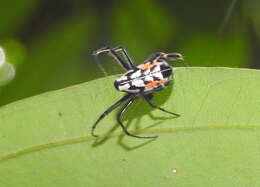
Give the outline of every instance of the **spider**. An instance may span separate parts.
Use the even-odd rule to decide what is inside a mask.
[[[129,132],[122,122],[121,119],[123,115],[130,105],[138,98],[143,97],[148,104],[153,108],[158,109],[162,111],[178,117],[181,115],[168,111],[158,106],[152,102],[153,93],[162,90],[164,87],[169,85],[172,80],[172,74],[175,69],[167,63],[168,61],[183,60],[183,56],[178,53],[168,53],[158,52],[150,56],[144,63],[137,66],[134,65],[132,60],[128,54],[125,48],[119,46],[114,48],[106,47],[97,50],[92,53],[97,57],[100,53],[106,53],[114,58],[126,71],[123,75],[115,80],[114,85],[117,90],[123,92],[127,93],[119,100],[102,113],[92,127],[91,135],[95,137],[99,137],[94,133],[94,131],[99,122],[107,115],[119,106],[124,103],[126,104],[122,108],[117,115],[117,121],[126,135],[137,138],[155,138],[158,136],[141,136],[135,135]],[[124,59],[120,57],[124,57]]]

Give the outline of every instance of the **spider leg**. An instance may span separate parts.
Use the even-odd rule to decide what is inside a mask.
[[[158,109],[162,111],[176,116],[177,117],[181,116],[179,115],[181,114],[174,113],[166,110],[158,106],[152,102],[150,98],[146,95],[143,95],[143,96],[147,102],[150,106],[156,109]]]
[[[152,100],[154,95],[152,94],[154,93],[148,93],[150,94],[146,94],[147,98],[150,100]]]
[[[118,55],[117,54],[115,50],[115,48],[105,47],[100,49],[99,49],[93,52],[93,55],[97,56],[98,55],[105,52],[109,52],[107,53],[114,58],[125,70],[131,70],[132,68],[132,66],[126,62]]]
[[[124,96],[114,104],[108,108],[105,112],[101,114],[99,118],[97,120],[92,127],[91,133],[93,135],[91,136],[98,137],[94,132],[96,127],[101,120],[107,115],[111,112],[121,104],[131,97],[133,96],[130,94],[128,94]]]
[[[133,63],[133,61],[129,55],[128,54],[126,49],[121,46],[118,46],[112,49],[116,52],[121,52],[125,58],[132,69],[136,69],[136,67]]]
[[[117,116],[117,120],[122,129],[126,135],[137,138],[147,138],[145,139],[152,138],[157,138],[157,136],[138,136],[130,133],[127,129],[123,124],[121,120],[121,119],[123,115],[127,109],[133,102],[136,98],[137,97],[134,97],[130,99],[124,106],[120,111]]]

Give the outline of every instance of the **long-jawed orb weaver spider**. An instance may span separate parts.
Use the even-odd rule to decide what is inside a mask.
[[[117,121],[126,135],[138,138],[155,138],[158,136],[138,136],[130,133],[127,129],[123,124],[121,120],[122,116],[128,108],[134,101],[136,98],[143,97],[151,107],[173,115],[177,117],[181,115],[168,111],[158,106],[152,102],[153,93],[161,90],[166,86],[173,80],[172,78],[173,72],[175,69],[167,63],[168,61],[183,60],[183,56],[178,53],[167,53],[159,52],[154,54],[146,60],[144,64],[141,64],[137,66],[134,65],[132,60],[125,49],[120,46],[114,48],[106,47],[94,51],[93,55],[97,56],[102,53],[107,53],[115,59],[126,71],[122,76],[115,80],[114,84],[115,88],[119,91],[126,92],[126,95],[124,96],[114,104],[107,109],[97,120],[92,127],[91,133],[94,137],[98,137],[94,132],[95,129],[99,122],[107,115],[116,108],[122,104],[125,103],[121,110],[117,113]],[[121,53],[124,58],[123,60],[119,54],[117,53]]]

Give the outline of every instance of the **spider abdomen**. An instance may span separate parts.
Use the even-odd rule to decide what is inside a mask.
[[[169,64],[165,62],[152,61],[141,65],[137,66],[137,69],[130,70],[123,74],[122,76],[115,80],[114,85],[118,91],[120,91],[130,93],[141,93],[141,92],[145,93],[150,92],[157,91],[163,88],[169,84],[171,80],[173,69]]]

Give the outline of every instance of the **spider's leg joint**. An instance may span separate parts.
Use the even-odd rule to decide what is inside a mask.
[[[104,47],[99,49],[98,49],[94,51],[93,51],[92,55],[96,56],[100,54],[106,52],[108,52],[112,49],[109,47]]]

